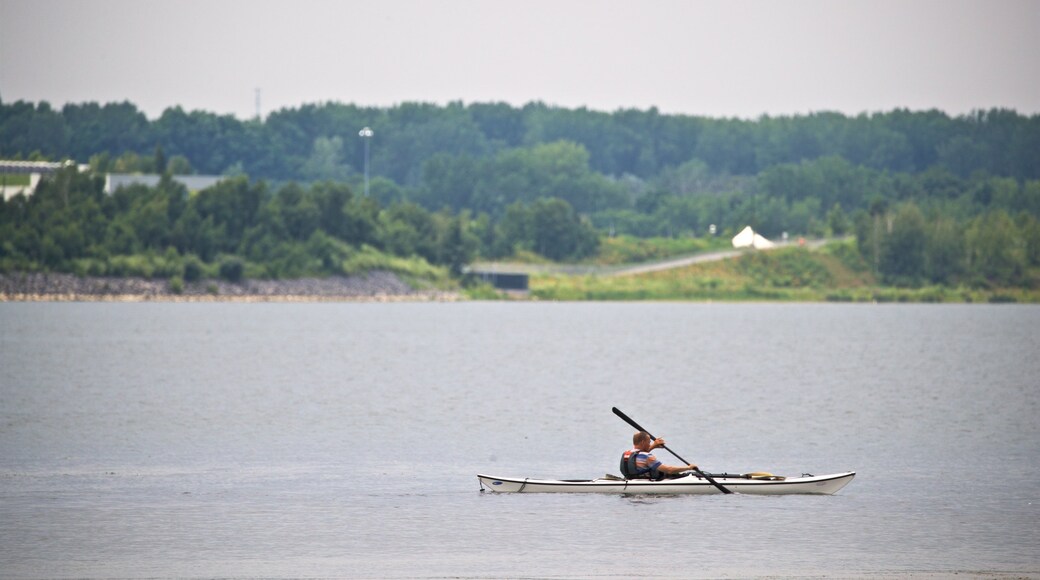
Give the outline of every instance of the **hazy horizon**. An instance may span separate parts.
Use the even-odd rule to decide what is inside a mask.
[[[386,108],[402,103],[504,102],[516,107],[529,103],[607,111],[656,108],[663,113],[716,117],[759,118],[831,111],[852,115],[901,109],[942,111],[954,117],[979,109],[1008,108],[1028,115],[1040,113],[1040,36],[1032,33],[1040,18],[1040,1],[875,2],[688,2],[668,1],[636,6],[621,2],[532,1],[514,5],[470,0],[362,2],[244,0],[168,2],[121,0],[0,0],[0,100],[46,102],[58,108],[68,103],[130,101],[152,119],[174,106],[249,119],[257,113],[256,90],[260,90],[260,113],[329,101]]]

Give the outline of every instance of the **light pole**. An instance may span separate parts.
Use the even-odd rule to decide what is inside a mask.
[[[374,133],[369,127],[365,127],[359,131],[359,135],[364,141],[364,195],[366,198],[369,194],[369,142]]]

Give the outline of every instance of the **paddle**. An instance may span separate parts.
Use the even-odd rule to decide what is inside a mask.
[[[652,440],[656,439],[650,432],[643,428],[624,413],[614,406],[612,409],[613,413],[637,430],[646,432]],[[703,477],[709,482],[725,494],[734,493],[715,481],[713,478],[698,469],[693,469],[694,472]],[[666,446],[661,446],[668,451],[678,459],[685,464],[691,464]]]

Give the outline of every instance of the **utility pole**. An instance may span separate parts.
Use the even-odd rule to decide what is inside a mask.
[[[370,128],[366,126],[359,131],[359,135],[364,141],[364,196],[368,198],[369,192],[369,142],[374,133]]]

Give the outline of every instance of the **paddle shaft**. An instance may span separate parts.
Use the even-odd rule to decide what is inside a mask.
[[[645,432],[650,436],[651,440],[657,439],[648,431],[642,427],[624,413],[617,408],[613,406],[612,411],[623,420],[637,430]],[[731,494],[732,492],[717,482],[707,474],[695,468],[693,471],[704,478],[718,489],[725,494]],[[685,464],[689,465],[690,463],[666,446],[661,446]]]

